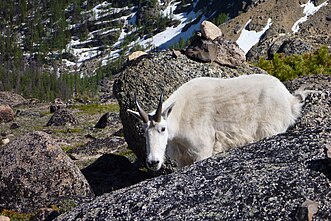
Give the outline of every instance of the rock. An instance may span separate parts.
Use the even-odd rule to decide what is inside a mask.
[[[182,55],[181,51],[177,50],[172,50],[173,54],[174,59],[175,58],[179,58],[178,57],[182,56]]]
[[[118,113],[111,112],[107,112],[101,117],[95,126],[95,128],[105,128],[107,126],[111,128],[117,128],[121,127],[121,123],[120,122],[121,120]]]
[[[110,113],[108,112],[103,115],[102,116],[99,120],[95,126],[95,128],[105,128],[109,123],[109,117]]]
[[[223,65],[231,67],[235,67],[240,66],[245,64],[246,59],[244,51],[234,42],[228,41],[222,38],[217,38],[213,41],[209,40],[206,40],[202,38],[196,37],[191,43],[186,50],[186,55],[191,58],[199,61],[208,62],[214,62],[220,65]]]
[[[17,123],[13,122],[15,123],[13,123],[10,125],[10,129],[16,129],[20,127]]]
[[[247,146],[235,149],[226,154],[222,154],[194,164],[175,173],[139,183],[132,187],[118,190],[109,194],[105,194],[88,204],[84,204],[57,219],[62,220],[91,220],[101,217],[106,220],[126,219],[137,220],[142,217],[149,220],[262,220],[267,217],[270,219],[293,220],[295,214],[307,197],[312,198],[321,203],[318,212],[313,216],[317,220],[330,220],[331,199],[327,194],[330,190],[328,178],[318,170],[309,169],[309,165],[320,164],[319,160],[324,158],[321,148],[331,139],[331,132],[320,128],[315,128],[281,134]]]
[[[41,100],[34,98],[30,98],[28,102],[29,102],[30,105],[35,105],[41,102],[39,101]]]
[[[99,83],[100,87],[99,96],[100,97],[99,99],[101,103],[106,103],[116,101],[116,100],[113,94],[113,89],[112,91],[114,80],[111,80],[107,78],[103,78]]]
[[[43,208],[63,201],[84,199],[93,197],[94,195],[88,183],[80,171],[76,166],[54,141],[49,135],[43,132],[31,132],[13,141],[0,149],[0,210],[7,209],[22,212],[34,212],[39,208]]]
[[[13,121],[15,116],[15,114],[11,107],[9,105],[5,104],[6,105],[0,105],[0,123]]]
[[[202,36],[208,40],[213,40],[217,38],[222,36],[222,31],[214,24],[213,23],[206,20],[201,23],[200,28],[202,35]]]
[[[67,152],[67,153],[71,158],[76,160],[75,163],[80,166],[80,165],[85,163],[87,161],[95,160],[101,156],[105,154],[109,154],[117,152],[122,152],[122,150],[126,149],[127,146],[123,137],[110,136],[105,138],[100,139],[92,138],[91,141],[90,141],[83,145],[72,149],[68,151]]]
[[[331,146],[328,146],[327,149],[327,156],[330,160],[331,158]]]
[[[56,111],[55,112],[50,119],[46,125],[47,126],[63,126],[67,124],[70,124],[74,125],[78,124],[78,120],[76,119],[72,113],[65,109],[60,109]]]
[[[66,107],[66,104],[61,100],[62,99],[56,98],[52,104],[50,106],[50,113],[53,113],[57,110],[62,109]]]
[[[302,87],[306,90],[312,90],[317,92],[309,94],[305,100],[302,113],[303,116],[300,119],[294,126],[295,129],[306,128],[323,127],[331,125],[331,119],[328,114],[330,110],[330,105],[323,101],[327,101],[330,100],[331,94],[331,80],[330,76],[326,75],[317,75],[313,76],[300,77],[289,82],[285,82],[286,87],[292,92]]]
[[[306,200],[299,209],[296,215],[297,220],[303,220],[312,221],[313,217],[313,215],[317,213],[318,211],[318,209],[319,203],[314,201],[308,200]]]
[[[223,65],[233,67],[243,65],[246,60],[245,54],[243,50],[235,43],[222,38],[222,32],[217,26],[212,23],[208,21],[203,21],[200,27],[202,36],[198,35],[194,37],[191,43],[186,50],[186,55],[191,58],[199,61],[208,62],[213,62]]]
[[[225,78],[237,76],[244,74],[265,73],[262,69],[247,65],[239,66],[235,69],[229,67],[210,64],[205,64],[188,59],[185,55],[174,58],[171,51],[161,51],[163,52],[153,54],[149,57],[143,57],[140,61],[133,65],[128,65],[121,73],[116,76],[113,89],[114,94],[120,105],[120,115],[123,126],[124,137],[128,145],[142,162],[145,162],[145,143],[141,128],[141,123],[136,119],[127,113],[127,109],[131,109],[136,110],[134,99],[136,94],[143,109],[148,112],[155,110],[158,103],[158,99],[161,89],[164,93],[165,99],[180,86],[191,79],[197,77],[205,76],[216,77],[221,77]]]
[[[0,91],[0,105],[2,105],[6,104],[12,107],[15,107],[23,104],[27,104],[28,102],[27,100],[20,95],[17,94],[12,92],[6,91]]]
[[[0,221],[10,221],[10,218],[6,216],[0,215]]]
[[[7,138],[2,138],[0,141],[0,145],[4,145],[10,142],[11,141]]]
[[[239,34],[242,30],[242,26],[238,23],[234,28],[233,30],[234,34]]]
[[[18,116],[27,117],[32,117],[30,118],[37,117],[43,117],[44,115],[44,114],[37,111],[32,110],[29,109],[25,110],[17,110],[15,114],[17,118]]]
[[[143,51],[136,51],[132,53],[128,56],[128,61],[132,61],[142,56],[147,55],[147,53]]]

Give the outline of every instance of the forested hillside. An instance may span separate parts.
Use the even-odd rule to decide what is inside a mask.
[[[111,62],[110,67],[95,68],[96,71],[82,78],[80,71],[83,62],[79,63],[70,50],[74,49],[99,47],[97,49],[100,53],[112,45],[118,40],[120,33],[116,31],[112,34],[100,34],[93,39],[89,41],[90,34],[101,30],[107,30],[123,28],[123,23],[119,18],[117,23],[111,20],[137,10],[141,10],[140,16],[137,22],[138,30],[138,36],[151,35],[156,29],[165,28],[170,20],[165,17],[157,16],[157,19],[152,19],[148,9],[156,7],[157,1],[120,1],[116,0],[106,2],[94,0],[89,1],[77,0],[62,0],[58,1],[44,0],[24,0],[6,1],[0,0],[0,28],[1,32],[0,39],[0,90],[12,90],[27,97],[36,97],[43,100],[49,100],[59,97],[66,99],[71,97],[74,93],[83,94],[94,94],[97,89],[97,82],[104,77],[110,77],[112,72],[120,67],[124,56],[128,51],[127,45],[135,39],[130,35],[118,46],[123,52]],[[65,62],[70,64],[75,63],[70,70],[61,68]],[[98,15],[95,11],[97,6],[103,10],[104,15]],[[73,40],[83,42],[82,44],[73,46],[69,42]],[[125,10],[120,10],[123,6]]]
[[[60,51],[67,45],[72,35],[68,29],[68,23],[71,21],[78,21],[82,19],[80,13],[82,9],[82,0],[69,0],[52,1],[30,0],[6,1],[0,0],[0,28],[1,32],[0,39],[0,90],[13,90],[28,97],[36,97],[42,99],[49,100],[58,97],[69,98],[73,93],[75,89],[78,92],[85,92],[89,83],[92,79],[80,79],[79,73],[70,75],[65,73],[59,75],[57,72],[56,56],[66,56]],[[45,64],[52,68],[45,69]],[[94,90],[95,88],[88,89]]]

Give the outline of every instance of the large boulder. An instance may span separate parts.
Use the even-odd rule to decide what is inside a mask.
[[[213,23],[206,20],[201,23],[200,28],[202,34],[204,38],[211,40],[213,40],[217,38],[222,36],[222,31],[214,24]]]
[[[220,65],[223,65],[235,68],[244,64],[245,64],[246,59],[244,51],[240,49],[236,42],[229,41],[221,37],[217,38],[213,40],[207,40],[198,36],[193,39],[191,43],[186,50],[187,56],[198,61],[207,62],[214,62]]]
[[[330,84],[323,88],[316,87],[312,84],[306,85],[311,79],[315,82],[319,81],[325,86],[330,80],[330,76],[306,78],[287,83],[294,89],[303,85],[320,91],[307,96],[302,115],[297,124],[287,132],[238,148],[233,149],[226,153],[222,153],[184,168],[174,173],[139,183],[134,186],[103,195],[92,202],[79,206],[72,211],[57,218],[57,220],[92,220],[96,219],[113,220],[140,220],[142,217],[147,220],[308,220],[311,216],[316,220],[331,220],[331,212],[330,183],[331,179],[331,159],[327,157],[325,150],[331,145],[330,111],[331,91]],[[318,122],[315,118],[321,118]]]
[[[230,41],[222,37],[222,32],[217,26],[212,23],[208,21],[203,21],[200,27],[202,33],[197,35],[191,39],[191,44],[187,48],[185,52],[187,56],[193,59],[204,62],[214,62],[220,65],[229,66],[234,68],[245,64],[246,59],[244,51],[240,48],[236,42]]]
[[[13,110],[9,105],[5,104],[6,105],[0,105],[0,123],[6,122],[10,122],[14,120],[15,114]]]
[[[49,135],[43,132],[32,132],[23,136],[0,148],[0,211],[7,209],[22,212],[34,212],[39,208],[46,207],[50,205],[56,205],[62,201],[77,200],[93,197],[94,195],[87,181],[77,167],[72,161],[61,149]]]
[[[163,90],[165,98],[169,97],[177,88],[186,82],[194,78],[203,76],[229,78],[245,74],[262,73],[267,73],[260,69],[249,65],[243,65],[233,68],[208,63],[206,64],[194,61],[181,54],[174,55],[171,51],[163,51],[143,58],[125,68],[121,73],[116,76],[113,88],[114,94],[118,101],[120,106],[120,115],[122,122],[124,135],[129,147],[132,149],[139,159],[144,161],[145,157],[145,143],[141,128],[141,123],[135,118],[128,114],[127,109],[136,110],[134,99],[136,95],[143,109],[148,112],[152,111],[156,108],[161,90]]]
[[[104,114],[103,114],[96,124],[95,127],[96,128],[100,128],[100,129],[104,128],[110,124],[110,120],[109,119],[110,113],[108,112]]]
[[[69,110],[65,109],[60,109],[56,110],[47,123],[46,126],[64,126],[67,124],[74,125],[78,124],[78,120],[76,118]]]
[[[22,97],[22,96],[12,92],[6,91],[0,91],[0,105],[5,104],[10,105],[8,106],[14,107],[20,105],[29,103],[26,99]]]

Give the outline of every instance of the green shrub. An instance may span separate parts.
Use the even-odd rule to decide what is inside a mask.
[[[213,23],[217,26],[218,26],[226,22],[229,18],[229,14],[227,13],[220,13],[218,16],[212,19],[212,23]]]
[[[331,55],[328,51],[328,47],[324,46],[316,51],[311,53],[307,53],[300,55],[297,54],[286,56],[283,54],[275,54],[272,60],[268,60],[261,58],[259,60],[255,65],[261,68],[266,71],[270,74],[278,78],[282,81],[291,80],[300,76],[314,75],[319,74],[331,74]]]

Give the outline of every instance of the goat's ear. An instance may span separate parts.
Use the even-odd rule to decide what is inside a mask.
[[[163,111],[162,115],[164,119],[167,119],[171,112],[173,107],[175,104],[175,102],[174,102]]]
[[[143,121],[142,120],[142,119],[139,113],[140,112],[132,111],[134,110],[127,109],[127,112],[131,115],[138,119],[139,120]]]

